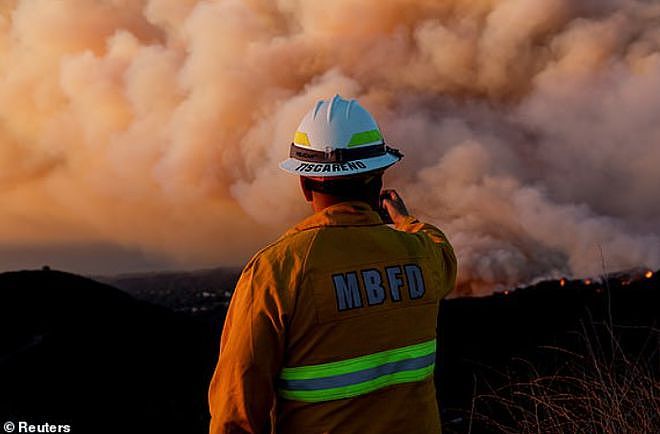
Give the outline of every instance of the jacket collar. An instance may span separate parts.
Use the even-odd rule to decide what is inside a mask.
[[[308,217],[289,230],[285,235],[309,229],[326,226],[359,226],[380,225],[384,224],[381,218],[367,203],[358,201],[352,201],[348,202],[344,202],[333,205]]]

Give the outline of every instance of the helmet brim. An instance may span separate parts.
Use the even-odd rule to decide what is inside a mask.
[[[301,176],[328,177],[349,176],[387,168],[398,162],[402,157],[388,152],[380,156],[352,161],[344,163],[323,163],[303,161],[295,158],[289,158],[279,164],[280,168],[285,171],[292,174]]]

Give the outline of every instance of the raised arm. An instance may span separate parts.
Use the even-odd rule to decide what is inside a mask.
[[[441,230],[430,224],[421,222],[416,218],[410,215],[402,199],[396,191],[392,190],[384,190],[382,194],[382,199],[383,205],[388,212],[394,223],[396,229],[411,233],[422,233],[428,237],[437,247],[436,253],[445,270],[446,282],[445,294],[454,289],[457,270],[457,261],[452,247],[445,235]]]

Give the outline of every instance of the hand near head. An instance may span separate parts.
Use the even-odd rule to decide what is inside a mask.
[[[410,215],[402,199],[399,195],[395,190],[383,190],[381,194],[382,204],[387,211],[395,225],[401,222]]]

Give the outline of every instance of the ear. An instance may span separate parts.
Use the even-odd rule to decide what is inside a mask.
[[[300,185],[303,193],[307,202],[312,202],[313,198],[313,194],[312,190],[308,187],[307,180],[306,178],[301,176],[300,179]]]

